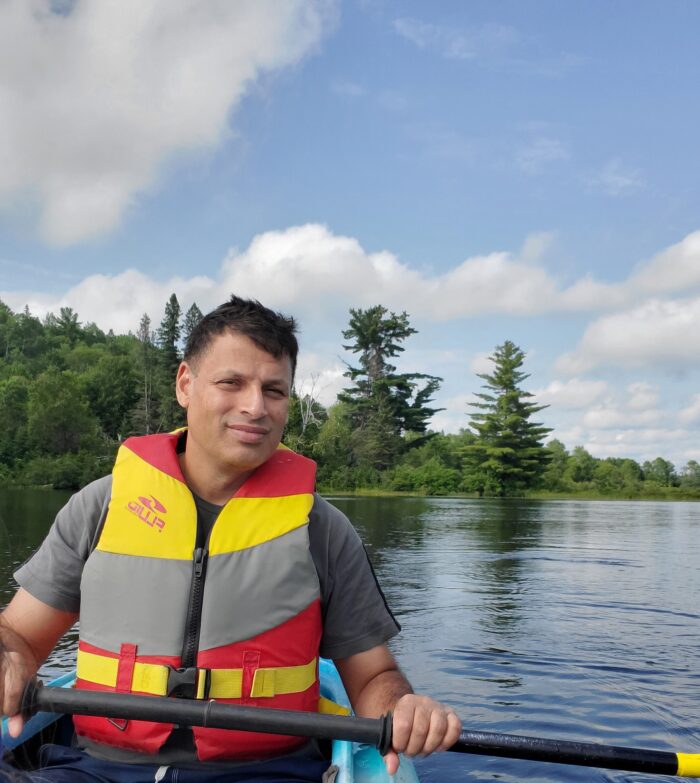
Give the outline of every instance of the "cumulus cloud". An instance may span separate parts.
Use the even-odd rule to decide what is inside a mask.
[[[576,374],[588,371],[601,364],[611,364],[628,367],[645,366],[650,364],[683,367],[688,363],[700,361],[700,342],[695,338],[700,332],[700,298],[665,300],[652,299],[634,308],[600,318],[589,325],[575,351],[561,356],[555,366],[560,373]]]
[[[535,390],[533,393],[539,403],[558,407],[563,409],[574,410],[587,408],[598,401],[610,391],[607,382],[598,380],[590,380],[573,378],[565,382],[555,380],[546,387]]]
[[[679,420],[685,424],[689,424],[700,423],[700,394],[695,394],[689,405],[681,410],[679,414]]]
[[[640,265],[629,281],[629,287],[640,294],[658,295],[662,293],[670,293],[700,287],[700,230],[688,235],[682,240],[654,256],[651,260]]]
[[[50,243],[67,244],[104,233],[116,227],[135,198],[153,185],[165,161],[181,151],[211,148],[227,134],[229,114],[259,75],[294,64],[315,46],[333,15],[333,0],[237,0],[106,0],[92,3],[83,0],[59,6],[49,0],[6,0],[0,4],[0,207],[13,208],[21,198],[36,204],[41,233]]]
[[[367,251],[356,238],[338,235],[323,225],[309,224],[258,234],[243,251],[230,250],[216,278],[202,277],[157,281],[131,269],[116,275],[92,275],[55,298],[34,292],[0,292],[0,297],[16,310],[27,304],[39,315],[69,305],[85,318],[115,329],[135,328],[141,313],[156,309],[175,290],[185,305],[195,299],[202,309],[215,306],[230,291],[262,299],[274,306],[323,315],[336,312],[346,313],[348,307],[368,307],[380,302],[389,308],[437,322],[490,314],[521,316],[616,307],[619,311],[591,323],[575,351],[559,360],[558,371],[570,377],[580,374],[602,362],[642,363],[655,360],[672,362],[700,355],[700,342],[690,339],[700,324],[700,299],[644,301],[657,277],[668,292],[700,286],[700,231],[641,265],[627,281],[608,285],[585,278],[563,288],[542,264],[542,255],[552,256],[552,236],[546,233],[529,236],[518,253],[497,252],[471,257],[440,274],[405,264],[389,250]],[[105,309],[103,294],[109,288],[118,304]],[[630,308],[628,303],[642,300],[643,304]]]

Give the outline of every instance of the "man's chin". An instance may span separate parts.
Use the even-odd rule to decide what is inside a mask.
[[[271,457],[275,450],[268,447],[261,447],[259,444],[254,446],[243,446],[239,447],[232,453],[227,454],[226,463],[234,470],[240,472],[252,472],[263,464]]]

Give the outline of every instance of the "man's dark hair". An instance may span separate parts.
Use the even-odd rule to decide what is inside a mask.
[[[222,304],[202,318],[192,331],[187,341],[184,352],[184,360],[189,363],[195,362],[207,350],[214,338],[228,331],[245,335],[259,347],[277,359],[285,355],[290,359],[293,378],[295,373],[298,350],[298,344],[295,334],[298,328],[295,319],[269,309],[256,300],[248,300],[232,295],[229,301]]]

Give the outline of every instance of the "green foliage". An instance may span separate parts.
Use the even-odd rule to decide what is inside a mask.
[[[327,417],[326,411],[322,405],[315,400],[311,394],[307,394],[300,396],[294,391],[291,396],[287,423],[283,439],[286,446],[306,456],[312,456],[315,444],[318,440],[320,429]]]
[[[0,463],[10,465],[19,460],[25,455],[28,447],[27,420],[30,383],[28,379],[22,376],[14,376],[5,381],[0,382],[0,431],[3,435],[0,439]]]
[[[328,491],[397,491],[432,495],[495,494],[511,491],[563,493],[581,497],[700,498],[700,464],[692,459],[677,473],[671,462],[659,457],[640,465],[631,459],[596,459],[581,445],[568,452],[560,441],[539,442],[548,429],[529,421],[529,415],[540,410],[518,386],[527,376],[519,370],[523,355],[513,343],[503,355],[511,364],[482,377],[486,382],[472,419],[483,426],[450,435],[428,431],[429,404],[439,380],[424,374],[398,374],[391,361],[404,350],[402,341],[414,332],[405,313],[397,316],[380,307],[353,311],[350,328],[343,334],[358,357],[358,367],[347,371],[353,385],[327,410],[310,394],[292,397],[284,443],[318,461],[318,485]],[[179,421],[173,391],[175,371],[179,362],[180,318],[178,301],[171,296],[156,340],[148,314],[144,314],[135,335],[104,334],[95,324],[82,325],[77,313],[67,308],[41,322],[26,309],[19,314],[0,303],[0,483],[35,484],[75,489],[109,471],[120,440],[129,435],[159,431]],[[516,457],[524,455],[526,468],[533,460],[531,449],[536,449],[537,491],[511,468]],[[170,415],[161,409],[167,399],[172,406]],[[193,323],[197,313],[191,307],[188,314]],[[165,382],[166,365],[174,374]],[[187,314],[181,328],[187,332]]]
[[[19,483],[27,485],[49,485],[56,489],[77,489],[106,474],[111,468],[113,458],[96,458],[92,452],[64,453],[57,457],[39,456],[30,460],[20,469],[17,479]]]
[[[427,495],[446,495],[457,494],[460,489],[462,477],[460,470],[448,467],[438,457],[434,456],[418,466],[413,466],[406,464],[399,465],[394,471],[389,486],[392,490],[414,492]]]
[[[695,460],[689,460],[682,470],[680,480],[680,484],[683,488],[700,490],[700,464]]]
[[[642,466],[643,473],[646,481],[653,482],[663,487],[679,486],[680,480],[675,471],[674,465],[670,462],[660,457],[658,457],[652,461],[645,461]]]
[[[39,375],[29,390],[27,426],[29,444],[37,451],[55,455],[61,455],[67,452],[74,453],[82,449],[90,450],[96,446],[99,430],[99,423],[97,418],[92,412],[87,401],[83,395],[78,377],[74,372],[51,369]]]
[[[546,407],[528,401],[533,396],[518,385],[530,376],[521,371],[525,355],[514,343],[507,341],[496,348],[491,358],[495,367],[491,374],[479,374],[487,391],[475,394],[482,401],[470,404],[479,411],[471,414],[471,425],[477,437],[474,444],[465,448],[465,467],[469,480],[479,494],[512,495],[537,485],[550,459],[550,453],[543,446],[542,439],[552,430],[530,420],[531,416]]]
[[[91,410],[97,417],[103,432],[113,439],[117,439],[124,430],[123,426],[128,415],[139,398],[138,379],[131,358],[127,356],[118,356],[104,355],[82,375],[83,388]]]
[[[105,334],[93,323],[82,325],[77,312],[63,307],[57,315],[49,314],[42,322],[26,310],[17,314],[0,301],[0,483],[27,483],[76,488],[108,471],[119,441],[128,434],[139,434],[156,430],[158,409],[154,391],[156,370],[173,361],[172,350],[163,358],[164,350],[154,344],[148,316],[140,324],[148,334],[146,342],[132,335]],[[171,298],[165,311],[169,319],[160,336],[178,335],[176,299]],[[174,374],[167,387],[173,397]],[[139,407],[146,408],[146,415],[141,417]]]
[[[405,437],[410,432],[426,434],[430,417],[440,409],[429,407],[433,396],[438,389],[441,379],[422,373],[398,373],[396,366],[390,362],[404,351],[403,341],[417,331],[409,325],[408,315],[404,312],[398,315],[388,312],[381,304],[366,310],[351,308],[349,328],[343,331],[343,337],[350,342],[342,347],[359,355],[357,366],[349,366],[345,374],[351,384],[337,398],[346,405],[353,431],[350,443],[356,462],[380,471],[392,467],[409,442]]]
[[[196,303],[193,303],[184,316],[182,327],[182,332],[183,342],[186,343],[195,327],[203,317],[203,315]]]
[[[174,388],[175,378],[181,359],[180,351],[178,346],[181,334],[181,326],[180,322],[181,310],[177,297],[173,292],[166,305],[164,315],[157,333],[158,357],[155,376],[155,394],[160,414],[159,429],[168,431],[185,424],[185,416],[175,397]]]

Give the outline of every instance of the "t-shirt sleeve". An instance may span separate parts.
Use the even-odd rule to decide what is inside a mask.
[[[359,535],[342,512],[317,494],[309,521],[310,549],[317,570],[321,587],[324,626],[320,649],[321,656],[333,659],[344,658],[370,649],[386,642],[400,631],[400,627],[389,609]]]
[[[91,483],[71,497],[67,504],[59,511],[49,532],[39,548],[13,575],[17,583],[34,597],[52,607],[61,611],[78,612],[80,608],[80,585],[84,563],[95,545],[98,532],[107,512],[111,490],[111,475]]]

